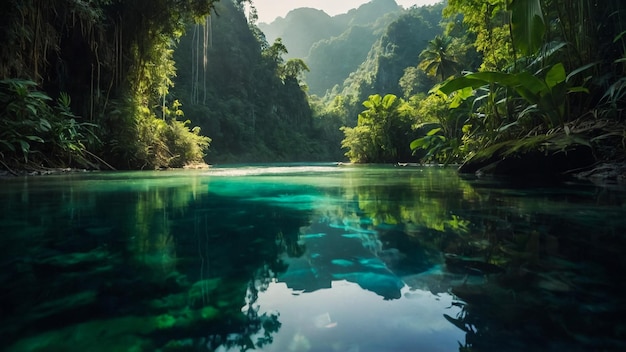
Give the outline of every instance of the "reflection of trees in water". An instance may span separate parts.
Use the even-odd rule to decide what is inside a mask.
[[[523,241],[521,233],[513,236],[520,241],[516,244],[504,238],[500,241],[500,248],[495,257],[502,267],[506,268],[505,273],[492,277],[486,282],[474,285],[467,284],[453,286],[451,292],[457,296],[464,308],[463,315],[454,318],[455,325],[462,326],[467,333],[466,346],[478,351],[505,350],[539,350],[543,349],[562,350],[623,350],[625,325],[622,318],[626,312],[624,298],[624,286],[620,274],[613,271],[615,267],[624,267],[623,259],[616,260],[614,251],[600,250],[606,258],[598,261],[598,248],[587,246],[575,248],[567,246],[568,237],[584,236],[575,225],[563,228],[559,235],[530,232]],[[559,252],[555,252],[556,240]],[[623,240],[618,248],[624,248]],[[589,252],[589,256],[579,254]],[[593,261],[588,257],[597,257]]]
[[[81,331],[81,341],[123,341],[126,347],[198,349],[223,345],[244,350],[269,344],[280,325],[278,314],[259,315],[255,301],[273,277],[287,269],[278,256],[301,257],[307,248],[297,241],[301,227],[320,217],[336,217],[367,230],[375,231],[382,245],[373,252],[411,287],[455,294],[464,311],[458,316],[447,316],[448,321],[467,333],[463,348],[475,350],[528,350],[530,340],[536,340],[535,349],[604,350],[624,350],[626,337],[623,270],[626,226],[622,209],[603,205],[620,203],[603,192],[594,206],[585,205],[594,198],[587,193],[575,197],[502,188],[479,188],[467,181],[451,178],[448,187],[433,179],[446,175],[434,172],[408,176],[406,181],[376,184],[351,178],[350,185],[334,196],[342,199],[315,214],[199,192],[197,184],[176,188],[147,188],[139,192],[105,192],[101,194],[76,191],[61,194],[67,207],[53,206],[60,195],[45,193],[29,193],[27,202],[19,192],[4,200],[0,232],[4,234],[1,280],[5,288],[1,302],[0,344],[7,346],[19,339],[30,342],[40,338],[63,351],[73,330]],[[504,269],[504,273],[485,275],[492,266]],[[443,253],[453,254],[456,261],[445,262]]]
[[[278,210],[271,206],[229,198],[225,199],[215,195],[202,196],[194,210],[176,221],[180,227],[174,232],[187,235],[176,239],[179,257],[186,260],[177,267],[200,286],[198,302],[201,310],[212,306],[220,313],[205,322],[200,321],[195,328],[185,328],[180,336],[173,329],[169,344],[182,343],[190,338],[196,347],[204,346],[212,349],[221,346],[243,350],[259,348],[272,342],[272,336],[281,326],[277,314],[258,314],[258,293],[264,291],[277,273],[286,269],[277,256],[285,250],[284,243],[292,241],[300,226],[306,223],[306,217],[295,210],[285,209]],[[219,279],[221,284],[211,287],[210,281]],[[159,332],[160,339],[165,335]]]
[[[380,257],[399,275],[408,275],[420,273],[443,261],[441,253],[457,249],[461,238],[469,233],[471,224],[456,212],[475,200],[476,195],[469,184],[455,176],[451,169],[425,168],[408,173],[403,169],[401,174],[388,176],[392,180],[401,180],[396,182],[381,182],[369,183],[367,178],[361,179],[357,176],[345,183],[350,184],[343,196],[348,202],[343,209],[335,211],[349,221],[361,223],[363,227],[377,232],[382,245]]]
[[[285,269],[276,257],[283,249],[277,243],[278,233],[296,234],[307,219],[296,211],[287,210],[194,192],[197,185],[176,187],[148,187],[137,192],[105,192],[95,195],[89,192],[71,192],[71,206],[38,208],[39,204],[48,204],[57,195],[29,193],[31,203],[13,202],[26,208],[16,210],[22,232],[33,231],[32,213],[36,212],[37,236],[21,237],[19,244],[11,247],[10,260],[1,263],[4,274],[0,279],[10,290],[4,290],[0,307],[2,314],[1,343],[16,350],[30,349],[44,341],[50,349],[67,350],[73,346],[89,346],[96,341],[108,341],[106,346],[147,349],[168,348],[192,348],[205,349],[212,343],[230,344],[247,348],[271,343],[272,335],[281,327],[277,315],[258,315],[254,306],[259,290],[264,290],[275,273]],[[242,315],[243,305],[250,308]]]
[[[591,197],[585,200],[579,196],[575,201],[557,193],[551,194],[549,189],[544,189],[541,194],[509,189],[476,189],[488,202],[479,203],[477,208],[461,213],[487,241],[477,246],[478,236],[472,234],[465,241],[462,254],[476,258],[483,258],[505,269],[504,273],[490,276],[486,280],[452,286],[451,292],[457,296],[464,309],[458,317],[447,317],[449,321],[466,332],[465,348],[475,351],[510,350],[623,350],[626,327],[622,319],[626,311],[624,299],[625,287],[621,278],[621,270],[626,264],[621,253],[626,246],[625,239],[615,233],[626,233],[626,224],[623,220],[615,221],[619,208],[604,208]]]
[[[596,199],[585,190],[551,194],[550,189],[525,190],[491,182],[472,182],[456,179],[448,187],[431,179],[442,175],[434,174],[412,178],[404,185],[371,185],[355,182],[344,196],[358,203],[358,210],[342,210],[345,216],[377,231],[383,244],[383,250],[399,249],[401,259],[392,267],[411,287],[455,294],[464,311],[458,316],[446,316],[450,322],[466,332],[466,342],[460,349],[476,351],[546,349],[624,350],[626,325],[621,320],[626,313],[625,286],[621,277],[626,264],[624,256],[626,225],[618,208],[608,208],[621,202],[601,192]]]
[[[221,345],[230,349],[236,347],[240,350],[246,350],[250,349],[261,348],[272,343],[274,339],[272,335],[280,329],[281,325],[278,312],[266,313],[259,315],[259,307],[257,303],[259,292],[266,291],[275,274],[269,266],[265,265],[254,272],[254,278],[249,281],[245,297],[245,304],[241,310],[245,316],[245,322],[242,326],[239,331],[231,331],[227,334],[213,335],[209,337],[211,350]]]

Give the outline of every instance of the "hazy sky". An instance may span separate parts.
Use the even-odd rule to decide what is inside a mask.
[[[277,17],[284,17],[291,10],[296,8],[305,7],[320,9],[324,11],[331,16],[348,12],[351,9],[356,8],[363,4],[367,3],[371,0],[253,0],[253,3],[257,9],[259,18],[259,22],[264,22],[269,23]],[[408,8],[414,5],[422,6],[439,2],[442,0],[396,0],[397,3],[405,8]]]

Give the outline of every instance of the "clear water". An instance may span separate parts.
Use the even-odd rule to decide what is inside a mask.
[[[626,350],[626,255],[626,191],[620,188],[598,187],[582,183],[544,185],[461,178],[451,168],[347,166],[318,164],[217,167],[201,171],[128,172],[74,174],[0,180],[1,209],[0,216],[0,347],[8,351],[236,351],[254,349],[266,351],[613,351]]]

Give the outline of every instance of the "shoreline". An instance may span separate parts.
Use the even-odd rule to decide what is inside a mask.
[[[99,169],[73,168],[69,167],[65,168],[48,168],[42,167],[38,169],[27,169],[9,170],[5,168],[0,169],[0,179],[5,178],[25,177],[42,176],[63,174],[82,173],[102,172],[103,170]],[[113,171],[154,171],[177,170],[201,170],[208,169],[212,166],[205,163],[196,163],[187,165],[180,168],[162,168],[151,170],[105,170],[106,172]]]
[[[569,176],[582,181],[587,181],[597,186],[609,186],[613,185],[626,186],[626,160],[625,162],[603,163],[598,165],[592,169],[584,171],[569,174]],[[100,172],[104,170],[98,169],[74,168],[48,168],[42,167],[38,169],[23,169],[13,170],[4,168],[0,169],[0,179],[22,177],[42,176],[64,174]],[[156,171],[179,170],[203,170],[211,168],[212,165],[204,163],[194,163],[178,168],[160,168],[152,170],[133,170],[136,171]],[[350,165],[350,163],[337,162],[337,166]],[[409,166],[404,164],[398,163],[397,166]],[[108,171],[123,171],[121,170],[105,170]]]

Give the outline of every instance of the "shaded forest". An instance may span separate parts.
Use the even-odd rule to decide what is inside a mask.
[[[0,157],[4,168],[13,173],[15,168],[35,170],[57,167],[116,168],[151,168],[182,165],[200,161],[211,139],[202,136],[183,117],[179,102],[167,99],[175,67],[172,58],[172,44],[184,29],[185,24],[201,19],[213,11],[214,1],[126,1],[106,0],[89,2],[57,0],[53,1],[6,1],[1,17],[0,90]]]
[[[192,25],[181,39],[173,57],[182,69],[178,71],[172,95],[178,100],[190,102],[186,105],[185,116],[195,122],[212,137],[212,143],[208,158],[211,162],[241,162],[304,161],[327,160],[332,151],[320,139],[317,127],[313,126],[312,115],[302,77],[308,68],[302,59],[283,59],[289,49],[278,39],[270,44],[259,29],[247,20],[242,6],[229,1],[223,1],[215,5],[217,16],[212,16],[208,22]]]

